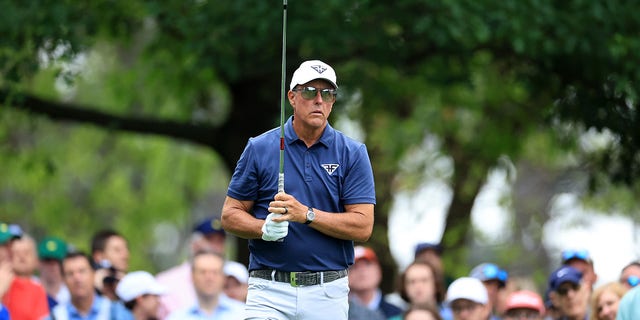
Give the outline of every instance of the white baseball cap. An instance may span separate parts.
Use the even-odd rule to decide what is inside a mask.
[[[158,295],[162,295],[166,293],[166,288],[158,282],[155,279],[151,274],[145,271],[135,271],[127,274],[120,280],[116,288],[116,293],[119,298],[125,302],[128,302],[133,300],[139,296],[146,294]]]
[[[482,282],[478,279],[470,277],[461,277],[452,282],[449,286],[447,292],[446,303],[449,304],[456,300],[460,299],[464,299],[472,301],[481,304],[487,304],[488,300],[488,296],[487,291],[485,287]]]
[[[234,261],[226,261],[224,266],[223,271],[226,276],[231,276],[237,279],[241,283],[248,283],[249,274],[247,268],[242,264],[238,262]]]
[[[333,68],[327,64],[319,60],[310,60],[302,63],[299,67],[294,73],[290,85],[290,89],[294,89],[296,85],[300,85],[316,79],[322,79],[327,81],[331,83],[336,90],[338,87],[336,74]]]

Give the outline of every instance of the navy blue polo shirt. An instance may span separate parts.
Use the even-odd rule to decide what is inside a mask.
[[[344,206],[350,204],[375,204],[375,195],[373,173],[366,147],[363,143],[356,141],[327,125],[319,141],[309,148],[299,139],[292,126],[293,116],[285,124],[285,149],[284,168],[285,192],[292,195],[303,204],[320,210],[339,214],[345,211]],[[323,234],[305,224],[290,222],[288,234],[281,243],[255,239],[249,240],[250,257],[249,270],[264,269],[275,269],[283,271],[319,271],[347,269],[353,262],[354,256],[353,241],[337,239]],[[254,201],[252,214],[259,219],[265,219],[268,214],[267,208],[277,192],[280,145],[280,128],[275,128],[249,140],[238,162],[229,186],[227,196],[243,201]]]

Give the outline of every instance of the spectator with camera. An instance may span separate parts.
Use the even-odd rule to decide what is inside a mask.
[[[126,273],[128,269],[129,259],[129,250],[127,240],[119,232],[109,229],[97,231],[93,236],[91,243],[91,251],[92,263],[95,269],[95,286],[98,291],[113,301],[118,300],[115,291],[118,282]]]

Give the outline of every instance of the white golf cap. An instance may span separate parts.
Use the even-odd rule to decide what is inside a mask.
[[[241,283],[248,283],[249,274],[247,268],[242,264],[238,262],[234,261],[226,261],[223,270],[225,275],[233,277]]]
[[[162,295],[166,293],[166,288],[158,282],[155,279],[151,274],[145,271],[135,271],[127,274],[120,280],[116,288],[116,293],[119,298],[125,302],[133,301],[137,297],[145,294]]]
[[[300,85],[316,79],[321,79],[325,80],[329,82],[337,89],[338,87],[336,74],[333,68],[327,64],[319,60],[310,60],[302,63],[299,67],[294,73],[290,85],[290,89],[293,89],[296,85]]]
[[[460,299],[464,299],[472,301],[481,304],[487,304],[488,300],[488,296],[487,291],[485,287],[482,282],[478,279],[470,277],[461,277],[452,282],[449,286],[447,292],[446,303],[449,304],[456,300]]]

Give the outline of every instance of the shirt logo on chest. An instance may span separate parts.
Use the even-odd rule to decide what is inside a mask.
[[[335,170],[339,167],[339,164],[321,164],[321,165],[329,175],[332,175]]]

